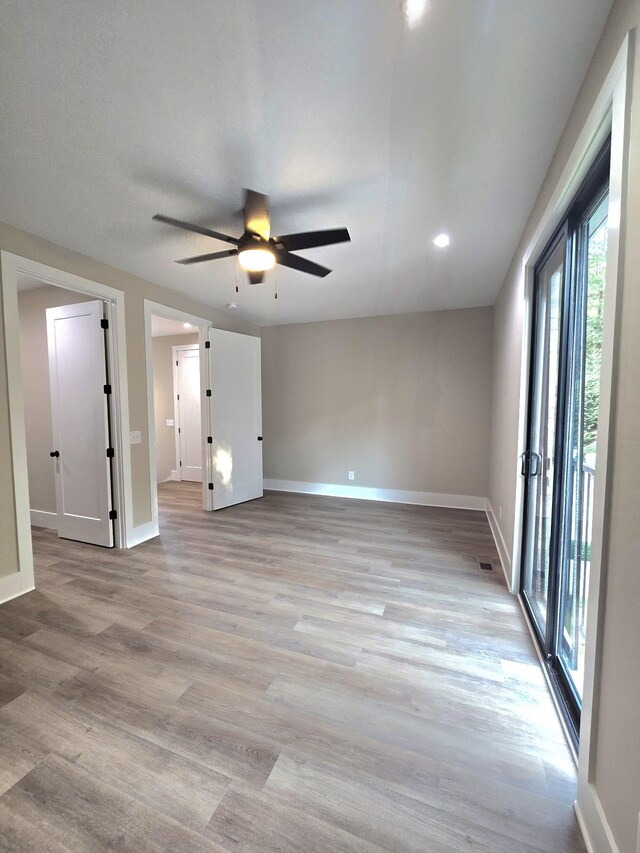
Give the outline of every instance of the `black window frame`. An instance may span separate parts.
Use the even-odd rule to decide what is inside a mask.
[[[549,562],[550,568],[547,595],[547,616],[544,634],[540,628],[524,587],[525,573],[521,570],[519,594],[540,649],[548,675],[575,747],[579,744],[581,703],[559,654],[561,569],[565,537],[563,523],[566,516],[566,507],[567,435],[566,424],[570,399],[570,364],[574,343],[574,318],[578,301],[584,298],[586,284],[584,259],[587,248],[584,236],[586,223],[609,190],[611,142],[610,136],[599,151],[587,175],[570,203],[566,212],[535,264],[532,303],[527,402],[526,442],[529,450],[533,407],[536,336],[534,330],[537,313],[539,275],[546,262],[564,239],[566,246],[565,269],[561,299],[562,306],[554,446],[555,462]],[[525,487],[522,511],[523,524],[521,548],[521,569],[525,558],[529,496],[529,489]]]

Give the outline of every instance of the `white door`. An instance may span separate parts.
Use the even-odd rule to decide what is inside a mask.
[[[186,346],[177,346],[173,348],[174,356],[174,388],[176,396],[176,444],[178,456],[177,462],[180,479],[202,483],[202,440],[200,370],[200,352],[198,344]]]
[[[51,465],[54,465],[58,533],[60,537],[109,547],[113,546],[113,524],[108,515],[112,508],[110,459],[107,455],[109,444],[108,392],[105,347],[105,332],[102,326],[105,305],[100,301],[91,301],[78,304],[46,309],[53,441]]]
[[[263,496],[261,387],[261,342],[259,338],[211,328],[209,332],[208,366],[211,396],[207,398],[210,402],[210,457],[213,509],[219,509]]]

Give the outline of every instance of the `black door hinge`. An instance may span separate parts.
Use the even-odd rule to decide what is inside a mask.
[[[109,520],[116,520],[117,518],[117,511],[115,510],[110,510],[109,513]]]
[[[214,484],[210,482],[208,485],[209,490],[214,490]]]
[[[114,448],[107,448],[106,453],[107,458],[114,458]]]
[[[179,393],[177,396],[177,400],[179,401],[180,397]]]
[[[205,344],[205,348],[208,349],[210,348],[210,341],[206,341]]]
[[[178,360],[176,360],[176,366],[179,366]]]
[[[182,466],[182,462],[180,459],[179,465],[180,467]]]
[[[109,321],[106,319],[101,319],[100,324],[102,329],[106,329],[105,330],[109,328]]]
[[[104,393],[108,395],[112,393],[112,386],[109,384],[107,384],[103,386],[103,389]]]
[[[179,426],[178,431],[179,435],[181,433],[181,429]]]
[[[207,389],[206,391],[206,395],[207,397],[211,397],[212,394],[211,389]]]
[[[212,436],[208,436],[207,439],[207,443],[211,444],[213,443],[213,439]]]

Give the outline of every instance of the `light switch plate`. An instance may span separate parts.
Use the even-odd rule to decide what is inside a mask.
[[[175,422],[174,419],[166,419],[166,426],[169,427],[173,427],[175,426]]]
[[[130,434],[130,444],[140,444],[141,442],[141,432],[139,431],[131,431]]]

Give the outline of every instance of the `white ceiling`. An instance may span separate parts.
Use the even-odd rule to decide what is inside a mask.
[[[234,299],[241,315],[262,325],[493,304],[611,6],[611,0],[431,0],[419,25],[409,29],[398,0],[49,0],[0,0],[0,219],[58,243],[220,307]],[[250,288],[243,279],[237,296],[234,258],[186,268],[174,264],[174,258],[226,248],[224,244],[150,221],[157,211],[240,235],[241,189],[245,186],[270,194],[274,234],[347,225],[354,242],[301,253],[335,271],[323,280],[279,267],[277,302],[271,284]],[[431,240],[442,229],[451,233],[451,247],[438,251]]]
[[[152,337],[183,335],[198,333],[198,328],[194,326],[186,328],[183,322],[168,318],[152,315],[151,320]]]

